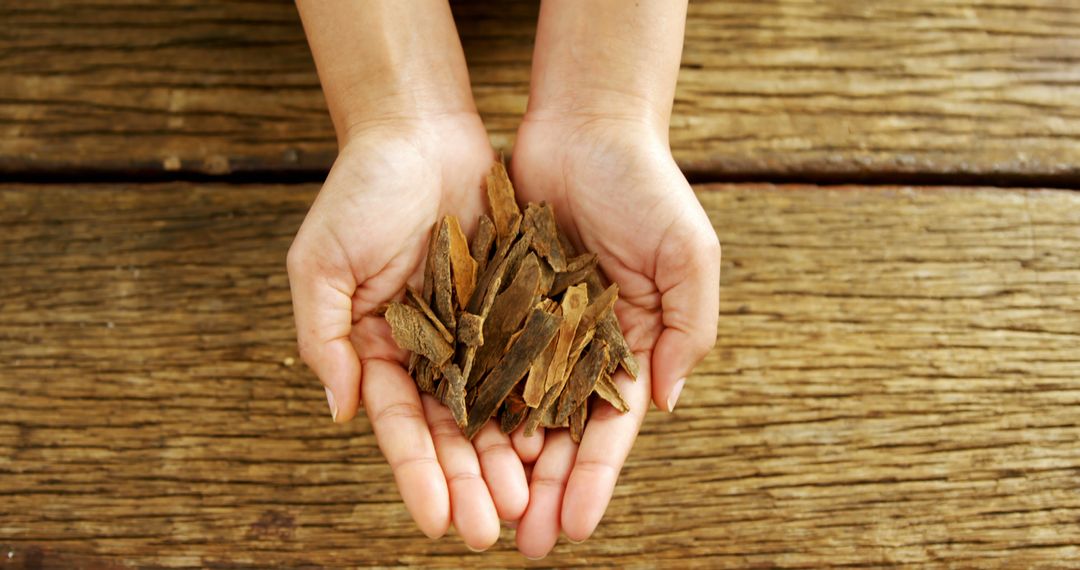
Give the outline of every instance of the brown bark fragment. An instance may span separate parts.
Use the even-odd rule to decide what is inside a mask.
[[[468,419],[465,402],[465,380],[456,364],[451,364],[444,369],[444,378],[442,385],[447,386],[445,394],[440,398],[444,404],[449,407],[458,426],[463,429],[467,427]]]
[[[531,363],[545,348],[557,332],[561,319],[536,307],[530,314],[524,325],[522,334],[479,385],[477,389],[477,397],[473,407],[469,410],[468,425],[465,430],[465,435],[471,440],[487,420],[498,408],[517,383],[526,373]]]
[[[443,367],[453,355],[453,347],[445,341],[436,328],[421,311],[401,303],[390,303],[385,314],[385,318],[390,326],[393,338],[400,347],[416,352],[426,357],[439,368]]]
[[[492,216],[498,239],[500,244],[512,238],[516,231],[512,228],[521,222],[521,212],[516,202],[515,193],[504,165],[500,161],[495,164],[487,176],[487,193],[489,202],[492,209]]]
[[[490,312],[484,319],[483,336],[486,342],[478,349],[470,378],[470,387],[496,363],[507,348],[510,337],[519,327],[531,308],[530,303],[538,285],[539,275],[539,266],[535,256],[530,254],[523,263],[509,286],[495,297]]]
[[[568,418],[571,413],[585,402],[586,398],[592,393],[599,376],[605,372],[608,359],[608,351],[606,343],[601,340],[597,340],[590,344],[588,350],[575,366],[559,400],[556,422],[560,423]]]
[[[443,325],[426,301],[421,297],[420,293],[410,286],[406,286],[407,293],[406,298],[409,301],[424,314],[447,342],[451,344],[454,342],[454,337]]]
[[[527,402],[538,400],[548,390],[563,380],[568,369],[567,364],[578,328],[588,303],[588,297],[585,285],[578,285],[567,290],[561,305],[563,316],[563,323],[560,329],[557,345],[550,364],[545,382],[539,396],[534,393],[533,400],[526,398]],[[540,402],[535,402],[534,407]]]
[[[569,417],[569,428],[572,441],[576,443],[580,443],[582,438],[588,413],[588,404],[586,401],[576,409]]]
[[[549,294],[554,296],[560,293],[571,285],[582,283],[589,274],[595,270],[597,259],[595,254],[590,253],[576,257],[568,266],[566,271],[555,273],[549,289]]]
[[[455,323],[453,303],[453,287],[451,279],[450,251],[450,243],[449,228],[445,218],[438,225],[435,240],[435,245],[433,261],[433,278],[434,298],[433,309],[439,319],[452,334],[455,329]]]
[[[492,220],[484,213],[479,216],[477,232],[472,243],[470,245],[470,254],[477,263],[477,270],[478,274],[483,272],[487,265],[495,238],[495,229]]]
[[[448,253],[452,270],[453,285],[457,300],[457,306],[466,306],[475,288],[477,276],[477,264],[470,252],[466,237],[456,217],[448,216],[444,218],[444,224],[448,229],[449,246]]]
[[[617,319],[612,310],[608,310],[602,314],[597,324],[597,335],[607,343],[612,354],[612,361],[619,361],[632,379],[636,379],[639,373],[639,367],[635,357],[624,337]],[[598,295],[603,289],[599,274],[595,271],[586,278],[590,295]]]
[[[508,395],[501,408],[500,417],[500,428],[502,432],[508,434],[514,431],[525,419],[529,409],[526,405],[519,390],[516,389]]]
[[[548,204],[529,204],[525,212],[522,224],[523,229],[533,229],[533,238],[531,242],[531,248],[535,251],[550,264],[555,271],[561,272],[566,270],[567,260],[559,241],[556,222],[552,211]]]
[[[617,386],[609,373],[606,370],[597,380],[594,390],[597,395],[612,405],[617,410],[624,413],[628,411],[629,407],[623,398]],[[609,366],[614,360],[609,360]]]
[[[557,334],[538,359],[532,363],[524,386],[523,399],[528,407],[534,408],[538,406],[544,395],[549,368],[556,350],[559,336]],[[563,324],[565,325],[566,319],[565,315],[560,315],[564,319]]]
[[[458,322],[457,337],[459,341],[468,347],[476,347],[480,346],[484,343],[483,332],[484,318],[467,312],[462,312],[458,314]]]

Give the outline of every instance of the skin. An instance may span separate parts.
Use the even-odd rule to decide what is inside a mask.
[[[552,549],[562,531],[570,541],[583,541],[593,533],[609,502],[620,471],[634,441],[650,399],[662,410],[672,411],[687,376],[714,344],[719,305],[720,246],[713,227],[672,157],[667,135],[681,50],[687,3],[663,0],[635,2],[632,9],[623,0],[543,0],[534,54],[529,108],[519,131],[512,159],[512,176],[521,200],[551,203],[560,223],[580,248],[597,253],[603,273],[621,287],[616,314],[641,367],[636,382],[620,371],[615,380],[632,410],[622,415],[604,403],[593,407],[581,444],[576,448],[565,433],[549,436],[532,472],[529,506],[518,527],[517,546],[527,557],[542,557]]]
[[[300,354],[325,385],[333,419],[341,423],[354,417],[362,400],[381,449],[393,470],[402,499],[421,530],[431,538],[444,535],[452,523],[467,546],[482,551],[499,539],[500,520],[519,520],[529,500],[524,465],[507,437],[489,425],[471,443],[463,437],[444,407],[420,395],[404,368],[408,356],[395,346],[385,321],[372,311],[399,295],[405,284],[421,285],[423,262],[429,231],[440,215],[457,214],[468,232],[485,207],[479,187],[495,156],[472,101],[464,60],[446,2],[431,0],[421,7],[394,1],[360,3],[319,1],[298,3],[341,146],[338,157],[287,254]]]
[[[713,227],[672,158],[667,135],[685,24],[686,1],[640,0],[631,5],[624,0],[543,0],[537,35],[529,104],[512,156],[511,173],[521,201],[551,202],[562,226],[579,247],[597,253],[604,273],[621,287],[616,313],[642,370],[635,382],[621,372],[615,378],[632,411],[622,415],[604,403],[594,406],[580,446],[571,442],[565,429],[526,438],[519,431],[508,438],[489,424],[472,443],[463,438],[444,407],[419,393],[403,367],[408,356],[394,345],[385,322],[371,311],[398,295],[406,282],[419,286],[428,233],[440,215],[457,214],[470,236],[478,214],[485,209],[481,182],[494,157],[473,103],[464,58],[445,0],[343,2],[300,0],[298,4],[339,138],[340,154],[290,250],[288,262],[301,355],[328,389],[335,422],[352,418],[362,400],[406,506],[425,535],[439,537],[453,524],[469,548],[484,549],[498,540],[499,518],[517,526],[517,548],[530,559],[547,555],[563,532],[572,542],[588,539],[601,519],[650,401],[671,412],[689,373],[714,344],[717,325],[720,249]]]

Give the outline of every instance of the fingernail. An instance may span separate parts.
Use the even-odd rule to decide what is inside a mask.
[[[328,387],[324,387],[329,407],[331,411],[333,421],[336,422],[338,411],[333,394]]]
[[[667,403],[668,412],[673,412],[676,404],[687,379],[683,378],[677,381],[670,394]]]
[[[568,536],[566,539],[570,544],[577,545],[581,544],[585,542],[585,540],[578,541],[576,540],[570,539]]]
[[[471,546],[467,544],[465,544],[466,548],[470,551],[474,553],[481,553],[486,551],[486,549],[480,549],[474,548]]]

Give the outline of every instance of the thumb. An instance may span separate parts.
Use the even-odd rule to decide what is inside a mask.
[[[307,242],[298,237],[289,251],[287,263],[300,355],[306,364],[313,370],[325,387],[331,415],[335,422],[344,422],[355,416],[359,403],[361,369],[359,359],[349,338],[352,327],[352,293],[357,285],[348,267],[336,267],[326,264],[317,253],[320,249],[307,246]]]
[[[704,228],[696,229],[683,226],[679,236],[670,236],[670,243],[661,245],[657,267],[657,285],[661,293],[662,320],[664,327],[652,353],[653,400],[657,407],[669,412],[673,410],[688,376],[715,344],[719,307],[720,245],[711,226],[706,224]]]

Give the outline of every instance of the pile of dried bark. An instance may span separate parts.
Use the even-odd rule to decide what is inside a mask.
[[[579,442],[587,419],[590,396],[596,394],[624,413],[628,408],[611,377],[619,364],[635,379],[639,369],[612,310],[619,290],[615,284],[603,288],[595,253],[578,254],[558,227],[549,204],[529,204],[523,213],[519,208],[504,166],[498,162],[487,177],[487,192],[492,216],[481,215],[475,238],[469,244],[456,217],[446,216],[437,223],[430,238],[422,292],[408,288],[404,303],[391,303],[384,314],[398,345],[413,352],[408,367],[420,390],[431,394],[447,405],[466,436],[472,439],[489,418],[496,416],[506,434],[523,424],[528,435],[538,427],[569,427],[573,440]]]

